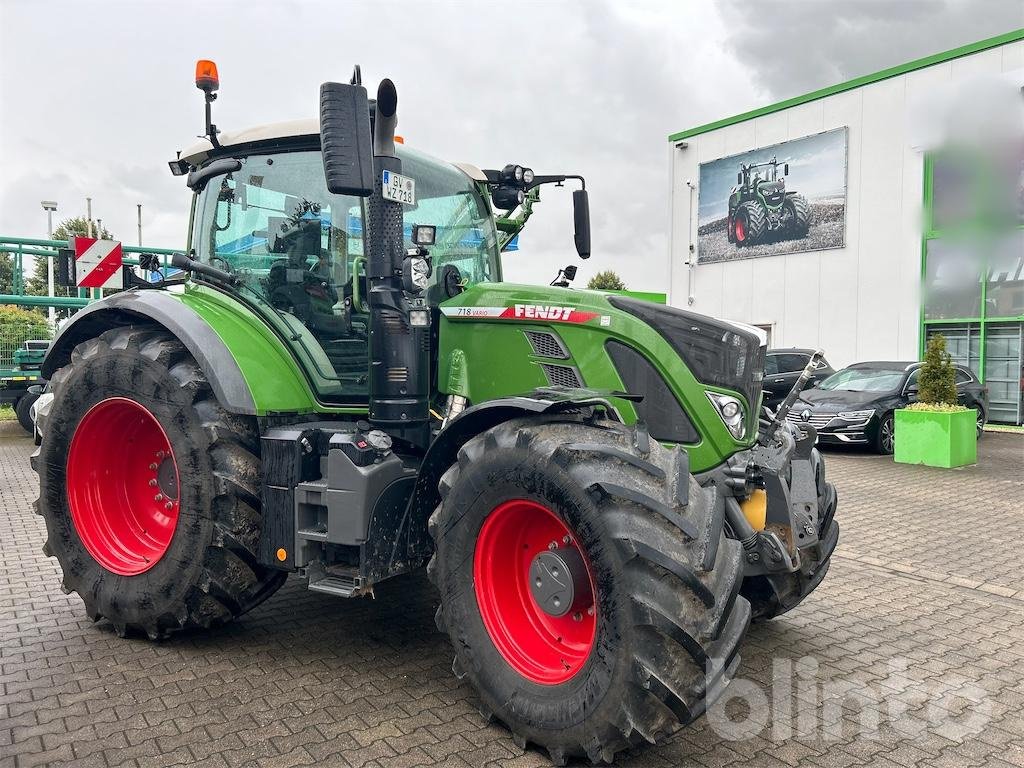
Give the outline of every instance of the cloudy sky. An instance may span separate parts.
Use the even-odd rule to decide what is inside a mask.
[[[92,196],[94,216],[125,242],[135,242],[135,204],[144,204],[144,241],[152,246],[183,247],[189,198],[181,179],[171,178],[165,162],[202,131],[202,98],[192,83],[195,59],[214,58],[220,67],[221,88],[214,119],[223,130],[316,114],[319,83],[329,79],[346,81],[354,63],[361,63],[367,84],[387,75],[397,83],[400,100],[400,130],[409,144],[444,158],[493,168],[515,161],[545,172],[581,172],[589,182],[594,235],[593,258],[580,267],[582,280],[599,269],[615,268],[634,289],[664,290],[668,215],[668,140],[672,132],[936,52],[1024,26],[1022,0],[758,0],[635,2],[354,2],[171,0],[0,0],[0,234],[45,236],[44,198],[58,200],[60,217],[85,214],[85,196]],[[522,251],[505,256],[506,278],[531,282],[551,280],[559,266],[574,262],[569,193],[551,189],[523,237]]]

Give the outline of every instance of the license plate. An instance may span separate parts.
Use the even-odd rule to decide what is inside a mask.
[[[383,173],[382,195],[384,199],[409,205],[415,205],[415,180],[386,170]]]

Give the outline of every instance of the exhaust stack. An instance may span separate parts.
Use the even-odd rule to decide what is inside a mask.
[[[401,274],[405,254],[403,204],[383,198],[383,172],[401,174],[403,162],[396,157],[394,135],[397,122],[397,92],[392,81],[385,78],[378,88],[373,131],[374,169],[375,173],[373,193],[367,201],[368,247],[367,271],[371,325],[369,389],[370,393],[370,421],[393,434],[425,447],[429,441],[429,327],[412,326],[409,319],[410,298],[403,289]]]
[[[376,104],[373,137],[373,153],[375,157],[395,157],[395,143],[394,139],[397,122],[397,91],[391,79],[383,79],[379,85]]]

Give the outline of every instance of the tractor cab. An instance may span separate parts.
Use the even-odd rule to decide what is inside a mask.
[[[789,173],[789,163],[782,163],[781,170],[779,161],[774,157],[769,161],[761,163],[741,164],[737,177],[737,184],[733,191],[738,191],[751,197],[759,191],[763,194],[771,190],[781,190],[784,195],[785,189],[785,178]]]
[[[193,167],[214,168],[217,162],[223,170],[195,184],[189,248],[192,258],[235,276],[239,298],[254,305],[293,342],[324,400],[358,401],[366,398],[368,381],[369,292],[367,280],[366,197],[329,193],[324,176],[318,122],[310,120],[269,125],[220,136],[216,149],[207,139],[181,153],[178,160]],[[415,179],[415,202],[404,207],[403,246],[412,248],[415,227],[434,226],[435,238],[430,250],[433,266],[427,292],[434,293],[442,276],[460,286],[501,280],[498,234],[488,201],[479,188],[484,173],[470,166],[456,166],[400,144],[397,151],[406,175]]]
[[[210,282],[243,303],[282,338],[300,364],[320,404],[364,409],[371,397],[374,370],[395,385],[396,395],[409,395],[405,376],[420,370],[421,416],[426,413],[427,380],[438,370],[437,307],[469,287],[501,282],[500,252],[511,248],[539,198],[539,186],[575,180],[581,188],[573,191],[575,249],[583,259],[590,254],[589,206],[583,177],[574,174],[541,175],[514,163],[495,171],[445,162],[410,148],[393,132],[398,119],[378,100],[368,100],[360,122],[374,136],[373,156],[389,158],[379,169],[383,177],[364,176],[355,187],[348,178],[334,184],[329,166],[351,177],[350,156],[333,154],[321,120],[299,120],[225,133],[212,123],[210,106],[219,87],[215,64],[203,61],[197,67],[196,85],[206,94],[206,136],[168,163],[174,175],[185,176],[194,193],[188,254],[181,267],[203,277],[186,285],[186,292],[208,291]],[[384,371],[388,345],[383,335],[426,335],[396,356]],[[376,254],[368,245],[367,232],[386,232]],[[413,365],[407,358],[416,349],[429,352],[429,360]],[[375,317],[384,323],[374,337],[374,296],[381,311]],[[361,89],[358,66],[349,87]],[[386,290],[373,280],[393,281]],[[348,124],[343,144],[351,148]],[[388,202],[384,211],[376,200]]]

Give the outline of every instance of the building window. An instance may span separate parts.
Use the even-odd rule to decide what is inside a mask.
[[[994,248],[988,264],[986,286],[985,316],[991,318],[1009,318],[1024,315],[1024,229],[1020,229],[1001,239]]]
[[[981,300],[981,268],[977,254],[972,249],[955,242],[939,239],[927,240],[924,297],[925,320],[963,319],[979,317]]]

